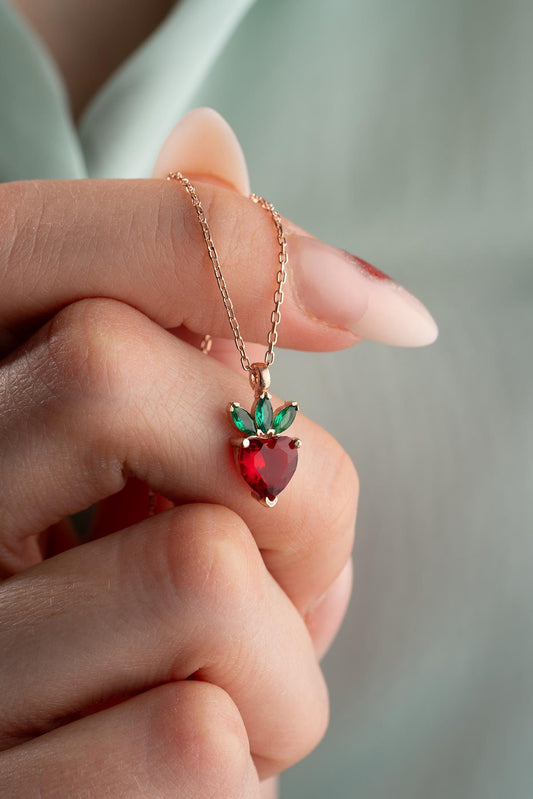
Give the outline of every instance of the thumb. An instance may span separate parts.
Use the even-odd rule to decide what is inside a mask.
[[[189,176],[199,176],[211,182],[221,182],[243,195],[247,196],[250,192],[249,178],[245,157],[236,135],[226,120],[213,109],[204,107],[192,110],[174,127],[162,147],[153,170],[153,176],[164,178],[169,172],[180,171]],[[216,337],[210,340],[210,356],[240,371],[240,359],[232,339]],[[173,332],[196,347],[200,347],[203,337],[193,333],[182,327]],[[262,361],[264,354],[265,346],[247,343],[248,354],[252,361]]]
[[[391,278],[365,261],[342,250],[335,250],[286,220],[285,231],[288,237],[292,267],[289,271],[289,287],[299,308],[306,308],[307,320],[315,320],[314,333],[326,332],[325,322],[337,331],[344,330],[343,342],[324,348],[331,349],[350,346],[363,337],[391,345],[419,346],[431,343],[437,336],[437,325],[423,304]],[[245,159],[237,138],[228,123],[212,108],[199,108],[190,112],[176,125],[163,145],[154,168],[154,177],[165,177],[170,171],[180,171],[194,180],[198,177],[209,182],[221,184],[243,195],[249,195],[249,180]],[[228,364],[238,365],[239,359],[235,357],[230,335],[226,338],[213,341],[213,354]],[[179,334],[197,346],[201,339],[182,328]],[[260,361],[263,347],[249,352],[252,360]],[[312,346],[299,346],[306,349],[324,349],[313,341]]]
[[[241,194],[246,195],[250,193],[249,178],[245,158],[237,137],[230,126],[221,115],[211,108],[198,108],[189,112],[173,129],[162,146],[154,167],[153,176],[162,178],[172,171],[180,171],[189,176],[201,175],[206,179],[214,178],[214,182],[222,182]]]

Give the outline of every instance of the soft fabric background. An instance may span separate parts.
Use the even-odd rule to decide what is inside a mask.
[[[254,189],[273,200],[282,212],[321,237],[356,252],[403,282],[425,301],[441,327],[439,342],[426,350],[395,350],[365,342],[351,352],[321,356],[288,353],[279,358],[275,383],[279,394],[298,397],[303,409],[341,438],[360,470],[362,486],[353,601],[341,636],[324,663],[332,695],[332,724],[323,745],[282,780],[282,799],[529,799],[533,794],[533,527],[532,498],[533,176],[533,49],[533,5],[525,0],[335,0],[328,4],[315,0],[183,0],[167,20],[99,92],[75,129],[70,121],[58,78],[46,55],[0,2],[0,180],[28,177],[148,176],[159,147],[174,123],[191,107],[211,104],[233,125],[247,154]]]

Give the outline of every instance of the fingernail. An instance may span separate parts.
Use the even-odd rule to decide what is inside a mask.
[[[187,175],[213,177],[228,184],[241,194],[248,195],[250,191],[249,177],[244,155],[236,135],[226,120],[212,108],[197,108],[185,115],[174,128],[162,146],[153,171],[153,177],[165,177],[170,171],[180,171]]]
[[[413,295],[387,275],[368,263],[346,251],[333,248],[310,236],[290,233],[288,237],[288,249],[295,294],[304,311],[331,324],[351,331],[358,336],[391,345],[416,347],[430,344],[437,338],[438,328],[432,316],[423,304]]]
[[[316,652],[319,658],[323,656],[331,644],[336,635],[341,624],[348,606],[352,589],[353,577],[353,564],[351,556],[339,575],[322,596],[317,599],[304,615],[305,620],[314,642]]]

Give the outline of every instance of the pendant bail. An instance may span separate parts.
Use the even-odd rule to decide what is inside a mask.
[[[255,393],[258,397],[267,392],[271,382],[269,368],[267,364],[263,362],[264,363],[252,363],[250,375],[249,377],[251,386]]]

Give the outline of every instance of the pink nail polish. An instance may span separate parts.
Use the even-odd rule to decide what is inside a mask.
[[[420,346],[432,343],[438,335],[438,329],[430,313],[417,298],[376,267],[346,251],[334,248],[310,236],[291,234],[288,246],[292,267],[288,273],[293,275],[293,283],[297,300],[306,312],[330,324],[351,330],[356,335],[383,343],[402,346]]]

